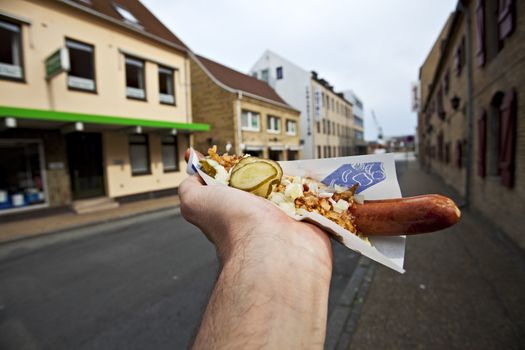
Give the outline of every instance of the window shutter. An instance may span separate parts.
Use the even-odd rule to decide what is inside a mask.
[[[501,178],[501,184],[509,188],[513,186],[514,179],[516,136],[517,103],[516,91],[512,88],[505,96],[500,109],[501,122],[500,149],[499,158],[500,162],[499,166]]]
[[[477,161],[478,165],[478,175],[481,177],[485,177],[486,173],[486,145],[487,123],[487,115],[485,110],[483,109],[479,118],[478,119],[478,157]]]
[[[516,6],[515,5],[515,0],[499,0],[499,12],[498,16],[499,38],[500,40],[504,40],[506,38],[511,35],[514,30],[515,26],[515,16],[516,18],[515,10]]]
[[[461,140],[457,140],[456,145],[456,166],[459,168],[463,167],[462,166],[462,142]]]
[[[481,67],[485,64],[485,4],[485,0],[478,0],[476,6],[476,14],[477,42],[477,46],[476,57],[477,65]]]

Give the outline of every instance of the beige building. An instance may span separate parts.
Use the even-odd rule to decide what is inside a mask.
[[[525,248],[525,236],[523,232],[525,207],[525,110],[522,105],[525,98],[525,62],[522,57],[525,50],[525,7],[518,1],[499,1],[499,8],[496,1],[459,1],[456,10],[447,23],[421,71],[422,100],[418,129],[421,164],[441,177],[463,195],[468,206],[484,215],[521,246]]]
[[[201,56],[193,56],[191,63],[192,97],[193,120],[197,122],[210,124],[212,131],[196,134],[194,140],[195,147],[204,153],[212,145],[217,145],[220,153],[228,152],[237,154],[244,153],[276,160],[294,160],[300,158],[299,112],[287,104],[268,84],[248,75],[244,74]]]
[[[208,125],[192,122],[188,48],[138,1],[4,1],[0,2],[0,142],[0,214],[24,210],[68,205],[77,200],[94,197],[115,199],[133,195],[175,190],[185,176],[183,153],[190,143],[192,133],[209,129]],[[98,203],[116,204],[99,199]]]
[[[354,117],[352,111],[352,103],[346,100],[343,94],[335,92],[333,88],[326,80],[319,78],[317,72],[312,72],[311,83],[311,90],[314,96],[311,101],[311,107],[314,112],[313,144],[316,146],[316,158],[338,157],[354,155],[356,146],[355,137],[355,130],[363,131],[362,126],[354,126]]]

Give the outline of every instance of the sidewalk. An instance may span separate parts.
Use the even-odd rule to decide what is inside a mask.
[[[144,200],[123,204],[117,208],[92,213],[82,214],[76,214],[72,212],[46,216],[27,220],[19,220],[11,222],[2,223],[0,217],[0,243],[22,239],[49,233],[102,223],[118,219],[126,218],[175,207],[179,206],[180,201],[178,196],[169,196],[160,198]]]
[[[408,237],[406,249],[405,264],[406,273],[401,275],[376,264],[374,277],[363,304],[357,327],[351,341],[350,349],[525,349],[525,253],[475,213],[463,211],[462,219],[455,227],[433,234]],[[400,181],[403,195],[408,196],[427,193],[439,193],[454,197],[453,193],[437,178],[421,171],[416,162],[410,162]]]

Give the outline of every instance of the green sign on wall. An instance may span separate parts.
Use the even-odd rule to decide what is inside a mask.
[[[49,80],[60,73],[64,71],[69,71],[70,67],[69,54],[68,49],[63,47],[57,50],[45,59],[46,73],[46,79]]]

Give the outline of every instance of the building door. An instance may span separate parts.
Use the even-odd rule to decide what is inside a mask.
[[[81,199],[105,195],[104,187],[103,174],[102,143],[101,134],[95,133],[74,132],[66,135],[67,151],[70,176],[73,199]]]

